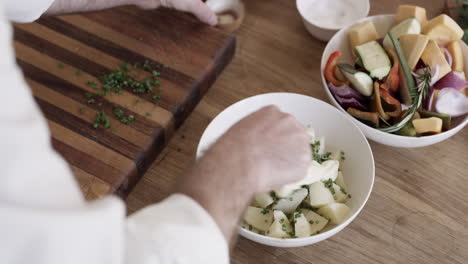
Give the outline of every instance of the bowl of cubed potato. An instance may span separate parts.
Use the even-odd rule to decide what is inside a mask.
[[[468,83],[466,79],[468,58],[468,46],[461,40],[464,32],[454,19],[444,14],[428,18],[423,7],[407,5],[398,6],[395,14],[371,16],[337,32],[327,45],[324,51],[321,62],[321,74],[324,88],[332,104],[342,111],[359,126],[368,139],[390,146],[410,148],[428,146],[442,141],[454,135],[464,128],[468,122]]]
[[[309,139],[312,155],[308,171],[302,180],[282,186],[268,192],[255,194],[243,217],[239,232],[244,237],[262,244],[279,247],[296,247],[310,245],[329,238],[342,230],[354,220],[367,202],[372,189],[375,173],[373,154],[365,137],[358,127],[343,113],[334,107],[320,100],[304,95],[289,93],[272,93],[254,96],[243,100],[227,108],[214,119],[206,129],[200,141],[197,152],[197,157],[202,156],[204,151],[230,128],[234,124],[249,114],[267,105],[275,105],[283,112],[291,114],[303,124]]]

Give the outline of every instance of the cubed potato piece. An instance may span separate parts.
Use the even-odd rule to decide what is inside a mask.
[[[246,211],[245,215],[244,216],[244,220],[246,223],[251,225],[257,229],[261,231],[267,231],[271,225],[273,221],[273,214],[271,210],[249,206]]]
[[[295,190],[300,189],[304,185],[309,185],[317,181],[330,179],[335,180],[338,174],[339,162],[335,160],[328,160],[320,164],[316,161],[312,161],[309,167],[306,177],[300,181],[282,186],[279,188],[275,189],[276,195],[280,197],[287,197],[291,195]]]
[[[355,51],[355,47],[366,43],[374,40],[378,40],[379,39],[379,35],[372,21],[368,20],[354,26],[350,28],[347,34],[348,34],[348,38],[353,56],[356,57]]]
[[[321,208],[317,211],[318,213],[326,218],[328,218],[332,224],[338,225],[342,223],[347,219],[350,214],[350,209],[347,205],[340,203],[331,203]]]
[[[324,229],[328,222],[329,221],[325,218],[316,213],[311,210],[305,209],[301,209],[305,217],[310,225],[310,234],[314,235],[315,234],[316,234]]]
[[[275,210],[279,210],[289,214],[289,213],[293,213],[300,204],[306,197],[308,193],[308,189],[302,188],[301,189],[294,191],[290,196],[283,198],[279,199],[273,206],[272,209]]]
[[[320,164],[320,169],[318,169],[316,165],[313,170],[309,170],[310,175],[311,174],[317,174],[321,176],[320,179],[322,181],[330,179],[334,181],[338,175],[339,170],[340,162],[336,160],[327,160]]]
[[[302,212],[303,211],[299,212],[296,212],[294,215],[295,222],[294,224],[295,236],[299,238],[307,237],[311,235],[311,226],[306,218]]]
[[[424,26],[426,24],[427,20],[426,9],[418,6],[408,5],[400,5],[398,8],[396,15],[396,19],[397,23],[399,23],[405,19],[414,17],[415,18]]]
[[[447,50],[451,53],[453,59],[452,66],[452,70],[458,72],[464,72],[464,58],[462,48],[460,42],[461,41],[453,41],[447,46]]]
[[[329,189],[325,187],[324,183],[320,181],[314,183],[309,186],[309,204],[313,207],[321,207],[327,205],[327,204],[335,202],[334,198]]]
[[[399,41],[408,64],[411,70],[415,68],[428,43],[429,39],[427,36],[419,34],[404,34],[406,35],[401,35]]]
[[[422,61],[427,65],[433,67],[439,66],[440,72],[437,81],[439,80],[453,70],[451,68],[444,56],[443,52],[438,45],[434,40],[430,40],[427,45],[421,57]]]
[[[416,130],[416,133],[421,134],[436,134],[441,133],[442,129],[443,122],[442,119],[435,117],[431,117],[429,118],[424,118],[413,120],[412,123]]]
[[[336,184],[347,191],[348,191],[348,188],[345,182],[343,174],[340,170],[338,174],[338,175],[335,181]]]
[[[450,17],[444,14],[438,16],[427,22],[423,29],[423,34],[427,35],[430,39],[436,41],[436,43],[445,47],[445,46],[454,41],[460,40],[463,36],[464,32],[462,28]]]
[[[269,228],[266,234],[271,237],[282,238],[289,238],[291,237],[292,229],[291,223],[283,212],[276,210],[274,212],[273,210],[274,219],[273,223]]]
[[[348,198],[348,194],[347,190],[341,187],[334,183],[333,184],[333,188],[335,192],[335,193],[333,196],[335,200],[335,202],[344,203]]]
[[[346,158],[345,155],[344,151],[340,150],[334,150],[330,156],[330,159],[335,160],[339,162],[339,169],[341,170],[343,169],[343,165]]]
[[[262,208],[265,208],[273,203],[274,201],[270,194],[268,193],[263,193],[265,194],[261,194],[255,195],[254,201],[255,199],[255,204]]]

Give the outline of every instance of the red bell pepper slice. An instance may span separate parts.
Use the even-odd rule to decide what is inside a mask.
[[[342,52],[338,50],[331,54],[328,60],[324,70],[324,75],[326,80],[336,86],[348,85],[348,82],[344,82],[337,79],[335,75],[335,71],[340,58],[342,54]]]
[[[397,56],[394,50],[393,49],[389,49],[388,51],[392,57],[393,65],[388,75],[386,80],[386,84],[390,91],[394,94],[399,90],[400,77],[399,76],[399,61]]]

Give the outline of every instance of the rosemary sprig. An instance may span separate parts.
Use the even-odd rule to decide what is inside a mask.
[[[404,116],[401,121],[389,127],[379,128],[380,131],[391,133],[396,132],[401,129],[409,122],[412,120],[415,113],[420,108],[423,101],[427,96],[429,90],[431,86],[431,76],[430,67],[425,67],[422,72],[416,76],[418,82],[417,86],[413,86],[413,80],[407,81],[411,84],[408,85],[410,90],[409,92],[412,100],[410,101],[412,102],[407,112]],[[403,67],[408,65],[402,62],[405,58],[401,51],[401,47],[399,41],[390,33],[388,33],[400,61],[400,65]]]
[[[396,124],[392,126],[380,129],[381,131],[390,133],[395,132],[399,130],[405,126],[408,122],[412,120],[415,113],[421,107],[422,103],[426,98],[429,90],[431,86],[431,72],[429,67],[425,67],[427,68],[423,68],[422,73],[416,76],[417,81],[418,79],[418,84],[415,89],[410,91],[410,94],[412,99],[412,103],[409,108],[407,113],[406,113],[401,121]]]

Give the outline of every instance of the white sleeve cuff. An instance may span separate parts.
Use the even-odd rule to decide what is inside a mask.
[[[47,11],[54,1],[55,0],[5,0],[3,2],[4,10],[6,17],[10,20],[21,23],[26,23],[34,21],[38,19],[41,15]]]
[[[229,252],[227,243],[224,236],[218,226],[209,214],[196,202],[187,196],[179,194],[174,194],[160,203],[145,208],[130,216],[127,221],[127,237],[126,241],[127,245],[127,263],[139,264],[158,263],[198,264],[215,263],[220,264],[229,263]]]

